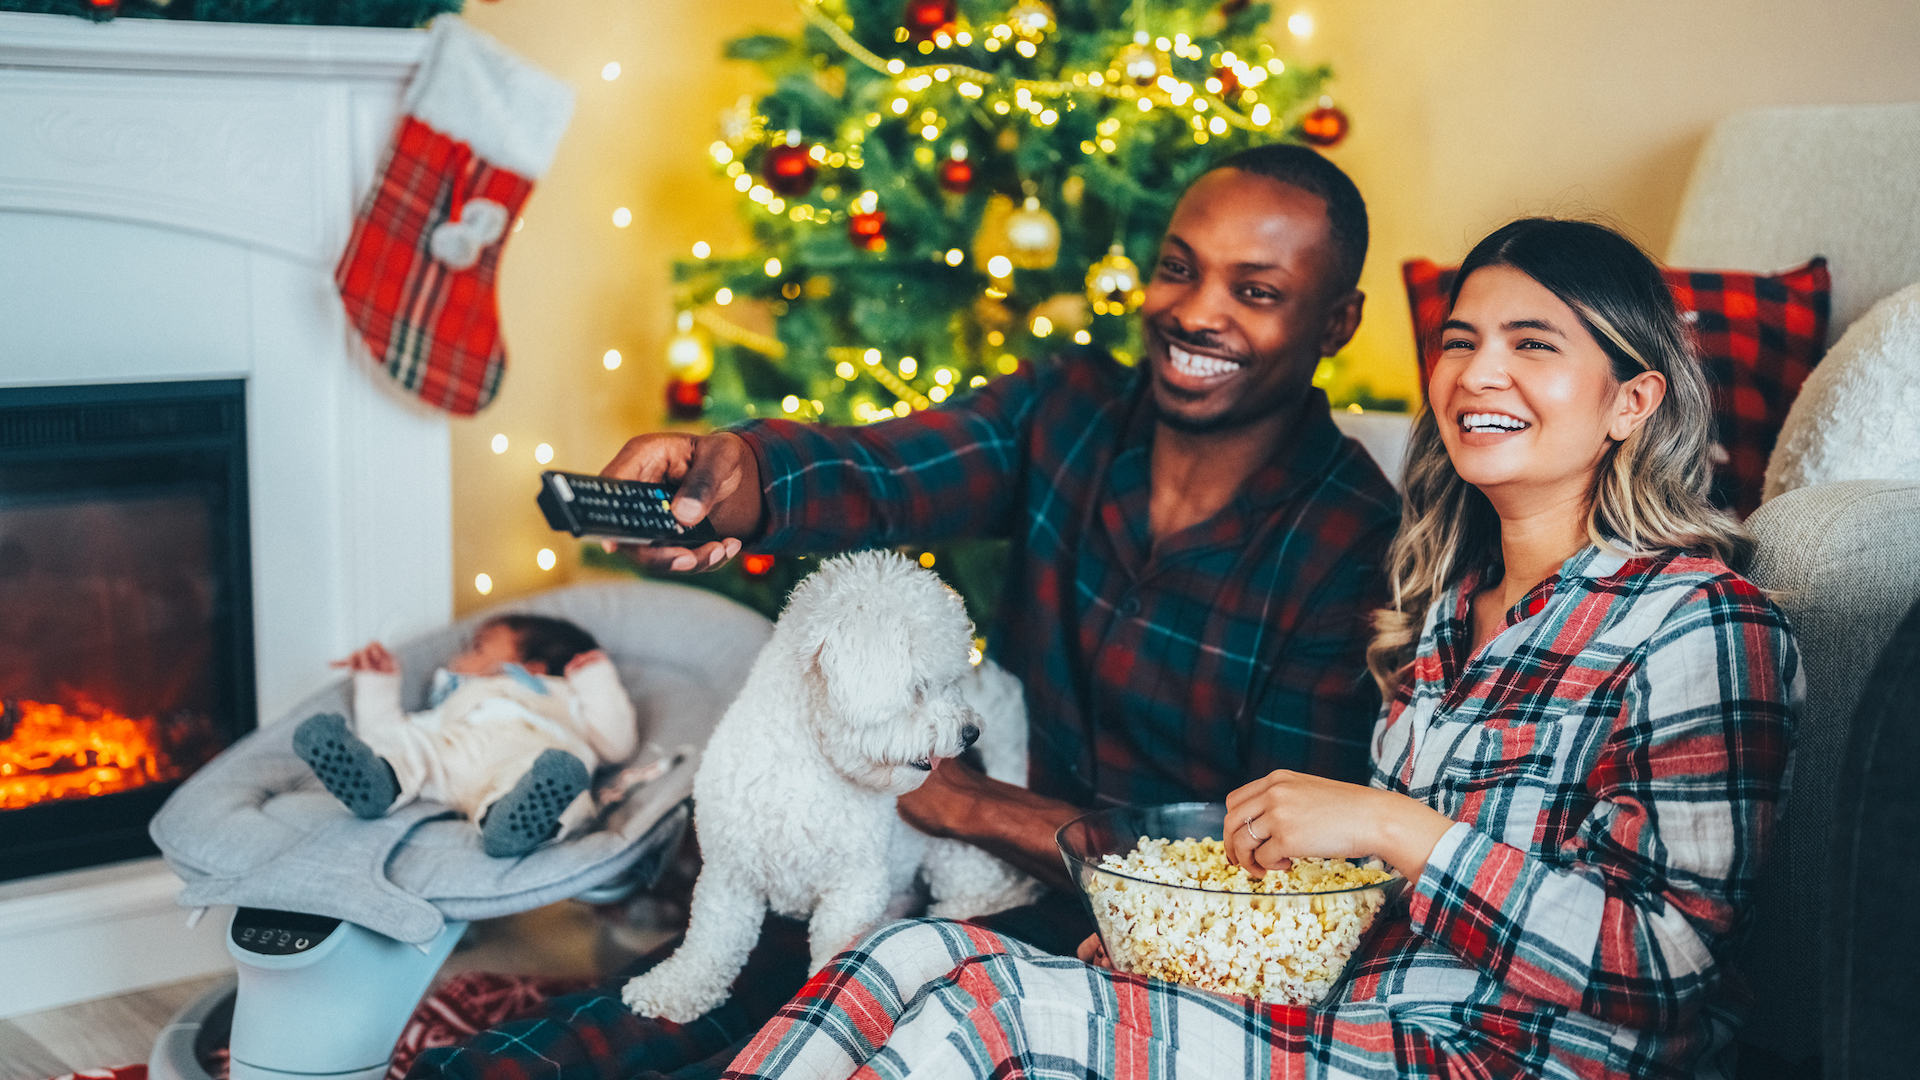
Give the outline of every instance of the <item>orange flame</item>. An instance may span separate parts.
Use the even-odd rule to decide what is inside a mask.
[[[79,798],[122,791],[178,777],[184,771],[162,751],[154,718],[131,718],[85,703],[71,714],[58,705],[23,700],[16,703],[20,712],[9,738],[0,741],[0,809],[16,809],[51,800]]]

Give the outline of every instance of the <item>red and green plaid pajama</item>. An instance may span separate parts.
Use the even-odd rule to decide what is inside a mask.
[[[731,1065],[727,1077],[1065,1077],[1134,1080],[1163,1077],[1716,1077],[1722,1070],[1747,994],[1732,965],[1783,790],[1801,683],[1798,653],[1784,617],[1751,585],[1711,559],[1677,556],[1629,560],[1589,547],[1515,605],[1499,635],[1471,656],[1470,582],[1436,602],[1420,642],[1410,680],[1375,729],[1375,784],[1424,801],[1457,820],[1432,853],[1408,904],[1353,962],[1347,979],[1323,1008],[1272,1007],[1106,971],[1040,953],[978,928],[929,920],[879,929],[813,978]]]
[[[1301,405],[1286,443],[1215,518],[1156,542],[1148,533],[1153,412],[1143,371],[1124,367],[1090,348],[1018,370],[939,408],[857,428],[760,420],[737,429],[757,455],[770,519],[754,550],[789,555],[985,536],[1014,541],[996,628],[986,628],[994,658],[1023,680],[1031,718],[1031,787],[1074,804],[1213,800],[1279,767],[1361,782],[1367,774],[1367,739],[1380,703],[1364,664],[1372,610],[1385,603],[1384,552],[1398,526],[1398,498],[1365,450],[1339,433],[1318,390]]]

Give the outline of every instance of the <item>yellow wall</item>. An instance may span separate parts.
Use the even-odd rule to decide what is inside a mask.
[[[1351,137],[1332,153],[1368,195],[1375,237],[1363,285],[1372,299],[1349,368],[1379,396],[1415,397],[1412,343],[1397,266],[1404,257],[1459,258],[1477,238],[1510,217],[1529,212],[1608,213],[1657,254],[1665,247],[1692,160],[1712,121],[1732,110],[1765,104],[1920,100],[1920,4],[1912,0],[1619,0],[1603,4],[1565,0],[1281,0],[1276,15],[1312,14],[1317,29],[1293,51],[1334,65],[1336,97],[1355,119]],[[578,109],[551,173],[537,188],[503,264],[501,295],[510,362],[501,396],[482,417],[454,425],[455,586],[461,612],[561,583],[574,575],[572,543],[547,531],[532,504],[539,470],[531,451],[542,440],[556,448],[555,467],[596,472],[627,436],[659,426],[663,383],[660,353],[672,316],[667,263],[702,238],[724,251],[743,240],[730,189],[714,180],[703,155],[720,111],[755,86],[753,68],[718,59],[724,40],[754,28],[790,29],[799,23],[788,0],[694,3],[684,0],[507,0],[468,3],[469,19],[579,89]],[[533,558],[546,545],[561,556],[555,571],[540,572]],[[634,225],[616,230],[609,218],[617,205],[633,209]],[[496,583],[490,598],[476,594],[473,576],[485,571]],[[626,362],[611,373],[600,362],[606,349],[619,348]],[[509,452],[496,457],[487,446],[496,432],[509,436]],[[608,60],[624,67],[615,82],[599,76]]]
[[[540,469],[532,453],[541,441],[554,447],[553,468],[597,473],[630,435],[658,428],[663,414],[664,368],[660,357],[672,321],[669,263],[703,238],[723,251],[745,241],[731,189],[713,178],[704,149],[716,137],[717,115],[755,87],[756,69],[719,58],[724,41],[756,27],[793,28],[799,22],[788,0],[730,0],[723,4],[662,0],[472,0],[466,18],[577,89],[576,111],[549,174],[538,183],[502,261],[500,292],[509,368],[497,399],[480,417],[455,422],[453,433],[455,607],[460,613],[561,584],[575,576],[576,542],[548,530],[533,503]],[[555,550],[560,564],[544,573],[534,559],[542,546]],[[632,225],[616,229],[611,214],[622,205],[632,210]],[[473,584],[478,573],[491,575],[494,591],[483,598]],[[609,372],[601,360],[608,348],[621,351],[623,364]],[[495,433],[508,436],[508,452],[496,456],[489,447]],[[603,80],[602,69],[610,60],[622,66],[617,80]]]
[[[1277,13],[1310,12],[1317,30],[1301,51],[1334,66],[1334,94],[1354,119],[1351,136],[1330,155],[1352,174],[1369,202],[1374,238],[1362,284],[1371,301],[1350,353],[1359,378],[1373,382],[1381,395],[1417,398],[1412,336],[1398,265],[1411,256],[1456,262],[1480,237],[1513,217],[1531,213],[1605,214],[1658,256],[1666,249],[1692,162],[1712,123],[1729,112],[1760,105],[1920,101],[1920,4],[1912,0],[1580,0],[1277,0]]]

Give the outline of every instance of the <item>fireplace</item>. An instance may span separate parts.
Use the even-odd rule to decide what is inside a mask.
[[[146,823],[179,781],[255,725],[246,470],[245,383],[239,379],[0,389],[0,881],[153,854]]]
[[[134,434],[195,434],[179,452],[204,470],[135,507],[129,465],[68,479],[107,488],[94,512],[135,519],[134,529],[69,526],[82,536],[171,543],[194,566],[146,590],[198,619],[199,636],[153,631],[154,619],[180,617],[137,605],[138,621],[110,623],[111,641],[144,640],[152,678],[130,676],[89,699],[98,710],[152,723],[176,760],[140,773],[131,787],[0,811],[0,921],[0,973],[1,1018],[231,968],[219,913],[189,926],[175,899],[180,883],[158,856],[145,857],[144,817],[179,780],[148,778],[187,768],[207,747],[190,733],[212,730],[215,746],[255,726],[303,715],[303,701],[341,677],[327,663],[374,638],[394,643],[445,625],[453,613],[449,419],[403,394],[356,348],[331,276],[391,136],[426,37],[418,31],[125,19],[101,24],[60,16],[0,12],[0,393],[22,432],[66,408],[74,439],[28,453],[12,433],[0,437],[0,502],[16,507],[17,464],[128,451]],[[173,402],[169,420],[70,419],[88,396],[149,393]],[[245,427],[244,475],[231,457],[226,498],[206,498],[219,443],[237,446]],[[90,715],[41,672],[39,685],[0,693]],[[105,846],[48,840],[98,830],[110,835]],[[84,859],[119,860],[77,869],[37,872]],[[85,551],[77,540],[51,545],[66,559]],[[71,755],[53,767],[78,780]]]

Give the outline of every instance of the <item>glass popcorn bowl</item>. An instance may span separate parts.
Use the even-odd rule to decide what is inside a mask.
[[[1271,872],[1259,882],[1227,864],[1219,841],[1226,810],[1223,804],[1197,802],[1096,811],[1067,823],[1056,833],[1056,841],[1090,911],[1114,969],[1273,1004],[1314,1005],[1326,997],[1339,982],[1349,960],[1405,886],[1405,880],[1377,860],[1299,859],[1290,872]]]

